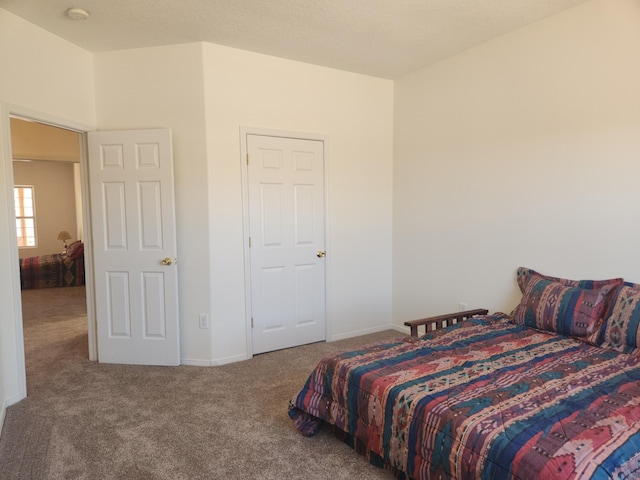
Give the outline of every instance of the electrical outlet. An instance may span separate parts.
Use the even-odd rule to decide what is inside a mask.
[[[460,302],[459,305],[459,311],[464,311],[468,310],[468,304],[464,302]]]
[[[199,328],[201,329],[205,329],[209,328],[209,326],[208,315],[204,314],[199,314]]]

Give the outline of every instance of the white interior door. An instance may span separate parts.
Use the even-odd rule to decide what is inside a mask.
[[[326,333],[325,308],[324,156],[323,141],[297,139],[247,134],[250,249],[252,340],[254,354],[325,340]]]
[[[98,340],[98,358],[99,362],[156,365],[179,365],[179,339],[174,195],[171,132],[163,129],[153,130],[92,132],[88,134],[89,160],[89,175],[93,238],[96,313]]]

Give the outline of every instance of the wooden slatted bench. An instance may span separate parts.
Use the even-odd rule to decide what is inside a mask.
[[[424,325],[425,327],[425,333],[439,329],[444,328],[462,321],[475,315],[484,315],[488,314],[488,309],[474,309],[454,313],[435,316],[404,322],[404,326],[409,326],[411,330],[411,336],[418,336],[418,327]]]

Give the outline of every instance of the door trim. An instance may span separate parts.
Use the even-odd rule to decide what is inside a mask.
[[[93,254],[91,246],[91,220],[88,199],[88,180],[86,132],[95,130],[94,126],[72,121],[29,109],[21,106],[0,102],[0,139],[3,146],[0,155],[4,156],[4,167],[6,175],[6,191],[8,206],[13,205],[13,164],[11,144],[10,117],[14,116],[74,131],[80,134],[80,171],[85,242],[85,278],[87,301],[88,335],[89,359],[93,361],[97,359],[93,281]],[[6,406],[25,398],[27,394],[22,308],[16,227],[15,222],[11,222],[11,214],[9,210],[9,235],[10,257],[13,264],[10,281],[13,298],[14,338],[17,364],[16,368],[18,388],[18,397],[9,399]]]
[[[314,133],[271,129],[258,127],[240,126],[240,138],[242,185],[243,239],[244,265],[244,279],[246,340],[247,358],[253,358],[253,349],[251,319],[251,271],[249,243],[249,203],[247,153],[247,135],[255,135],[317,141],[323,142],[324,168],[324,199],[325,205],[324,222],[325,248],[329,253],[325,259],[325,338],[330,340],[332,333],[332,318],[330,280],[332,250],[330,242],[329,201],[329,140],[327,135]]]

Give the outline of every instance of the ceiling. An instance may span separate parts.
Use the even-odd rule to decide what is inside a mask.
[[[0,0],[0,7],[21,17],[91,52],[96,52],[202,41],[378,77],[394,79],[501,35],[583,3],[588,0]],[[91,14],[88,20],[71,20],[64,14],[69,7],[82,7]]]

